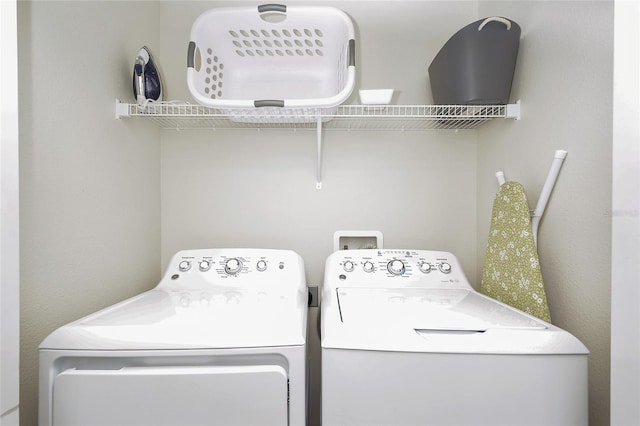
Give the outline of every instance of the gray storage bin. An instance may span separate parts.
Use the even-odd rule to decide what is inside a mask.
[[[460,30],[449,39],[434,58],[428,69],[434,104],[508,104],[519,45],[521,30],[517,23],[502,17],[489,17],[470,24]]]

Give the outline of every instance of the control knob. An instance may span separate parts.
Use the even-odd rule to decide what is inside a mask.
[[[424,273],[428,273],[431,272],[432,268],[430,263],[424,261],[419,263],[419,267],[420,271]]]
[[[370,273],[374,271],[374,264],[370,261],[365,261],[363,265],[363,270],[368,273]]]
[[[351,272],[355,269],[353,268],[355,267],[353,262],[349,260],[348,260],[343,263],[343,269],[347,272]]]
[[[199,264],[199,269],[204,272],[209,270],[211,266],[211,262],[207,260],[202,260]]]
[[[263,272],[261,271],[265,271],[267,268],[267,264],[265,260],[259,260],[256,265],[257,270]]]
[[[230,258],[225,262],[225,266],[224,269],[227,274],[234,275],[241,271],[243,265],[242,264],[241,260],[240,260],[236,258]]]
[[[401,260],[395,259],[387,263],[387,269],[391,274],[396,275],[402,275],[405,271],[405,266],[404,264]]]
[[[179,270],[183,272],[184,272],[188,271],[191,267],[191,262],[184,260],[179,263]]]
[[[438,265],[439,270],[443,273],[447,274],[451,272],[452,268],[450,264],[446,262],[443,262]]]

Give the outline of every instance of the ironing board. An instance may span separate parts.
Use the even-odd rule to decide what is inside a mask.
[[[481,292],[489,296],[548,322],[551,320],[535,242],[531,224],[530,212],[523,186],[517,182],[509,181],[500,186],[494,201],[481,285]]]

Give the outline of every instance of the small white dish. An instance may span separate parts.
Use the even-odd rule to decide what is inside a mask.
[[[363,105],[388,105],[391,101],[393,95],[394,89],[375,89],[373,90],[359,90],[359,94],[360,100]]]

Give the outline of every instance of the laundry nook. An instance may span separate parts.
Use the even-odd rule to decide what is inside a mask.
[[[0,2],[0,105],[0,426],[441,426],[623,426],[640,424],[640,282],[640,126],[640,3],[624,0],[293,0],[284,2],[147,0],[4,0]]]

